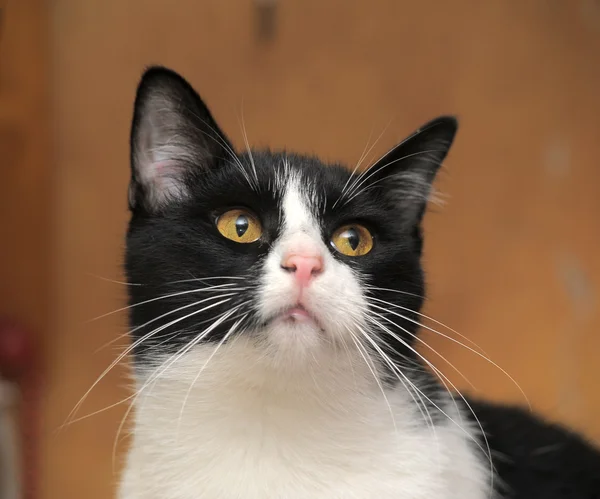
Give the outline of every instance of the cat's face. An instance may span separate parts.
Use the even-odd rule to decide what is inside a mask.
[[[257,152],[237,154],[191,87],[177,75],[161,68],[147,71],[138,90],[132,134],[132,177],[129,202],[133,213],[128,234],[126,268],[130,284],[131,323],[137,362],[142,362],[164,353],[184,353],[198,345],[221,344],[243,337],[256,343],[266,357],[286,365],[301,364],[307,359],[355,350],[384,351],[392,357],[410,358],[423,293],[420,223],[432,180],[453,139],[457,123],[451,118],[437,119],[395,148],[360,176],[339,165],[325,165],[315,158],[283,153]]]

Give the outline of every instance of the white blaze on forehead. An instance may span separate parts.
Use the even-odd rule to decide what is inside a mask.
[[[319,237],[319,228],[318,223],[311,209],[310,187],[306,182],[299,174],[291,174],[288,178],[284,198],[283,196],[282,206],[284,222],[284,233],[306,232]]]

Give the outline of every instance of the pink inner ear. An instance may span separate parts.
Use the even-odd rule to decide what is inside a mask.
[[[147,168],[147,177],[146,181],[152,191],[155,201],[160,202],[170,198],[181,198],[184,194],[183,185],[181,177],[182,169],[175,160],[153,161]]]
[[[164,160],[166,161],[161,161],[153,163],[152,168],[153,172],[153,176],[160,176],[165,175],[165,171],[163,170],[167,169],[172,168],[174,162],[171,160]]]
[[[164,185],[164,181],[176,182],[177,170],[179,169],[176,161],[172,160],[166,160],[162,161],[159,161],[152,163],[149,169],[150,179],[155,185],[160,186]]]

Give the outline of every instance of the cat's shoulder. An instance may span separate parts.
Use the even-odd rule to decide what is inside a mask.
[[[479,401],[471,401],[470,404],[485,432],[491,451],[497,475],[511,497],[517,499],[535,497],[547,499],[600,499],[600,450],[581,436],[554,422],[549,421],[531,413],[528,409],[512,406],[505,406]]]

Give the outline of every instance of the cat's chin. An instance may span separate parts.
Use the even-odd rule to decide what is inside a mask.
[[[290,310],[269,323],[263,332],[270,355],[285,363],[292,365],[302,365],[314,359],[315,353],[324,349],[325,345],[325,333],[313,317],[305,313],[294,310]]]

